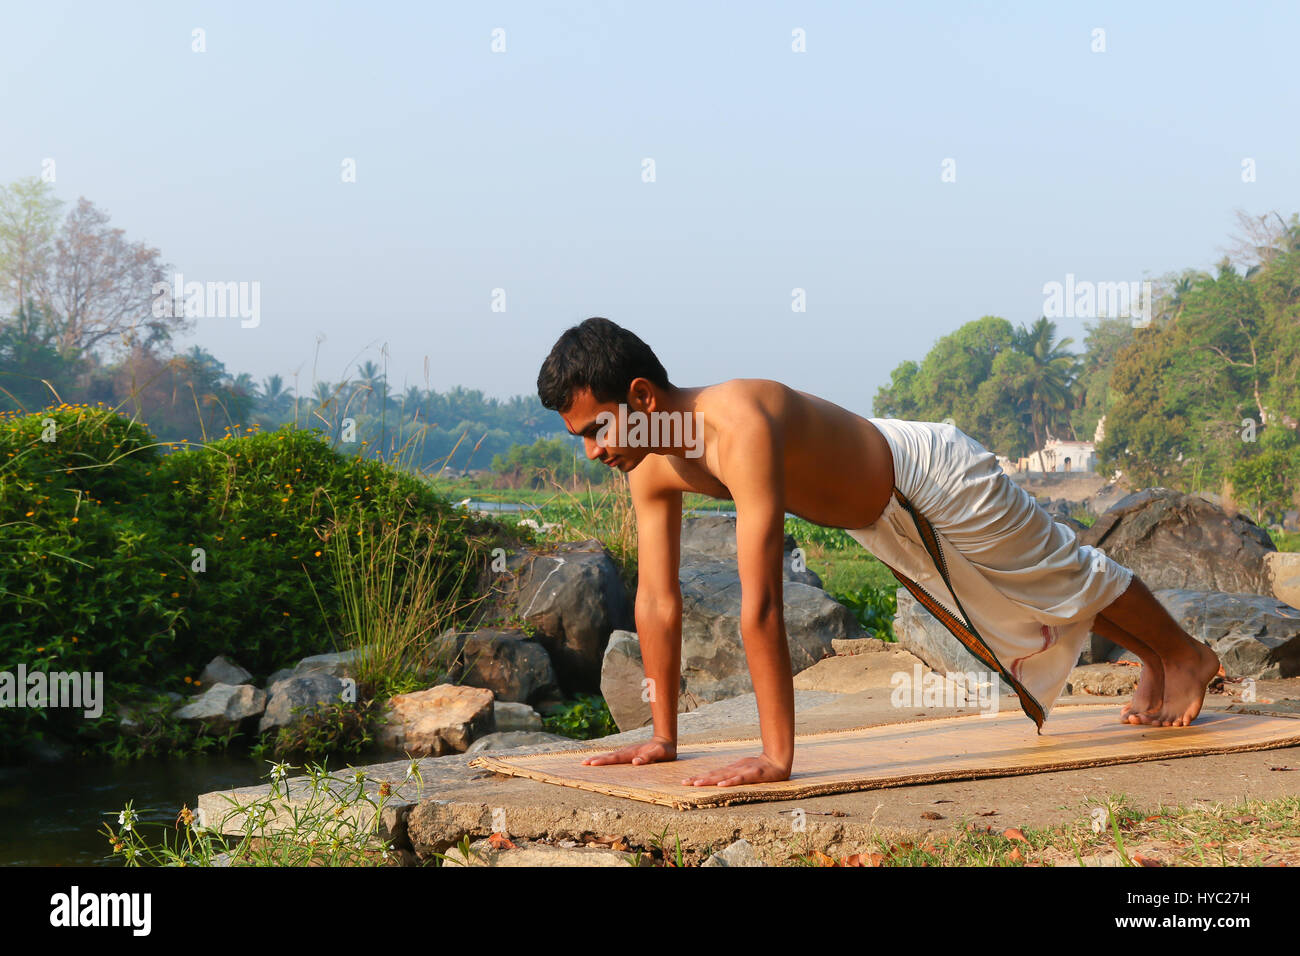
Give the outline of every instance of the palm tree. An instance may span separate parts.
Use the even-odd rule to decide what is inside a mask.
[[[327,382],[321,381],[316,383],[313,392],[315,398],[319,407],[323,407],[329,404],[334,398],[334,388]]]
[[[372,361],[368,360],[358,368],[358,386],[367,393],[362,398],[362,410],[368,410],[370,395],[376,395],[380,401],[381,409],[386,399],[386,379],[380,366]]]
[[[1043,449],[1046,432],[1062,423],[1073,432],[1065,414],[1073,404],[1073,387],[1078,372],[1079,358],[1066,349],[1074,342],[1069,337],[1056,341],[1056,324],[1041,316],[1030,328],[1022,326],[1016,330],[1012,346],[1032,360],[1031,370],[1024,386],[1023,400],[1027,408],[1036,450]]]
[[[274,374],[264,380],[263,385],[259,391],[258,397],[262,404],[264,413],[270,418],[278,420],[293,398],[291,391],[285,388],[284,381],[280,375]]]

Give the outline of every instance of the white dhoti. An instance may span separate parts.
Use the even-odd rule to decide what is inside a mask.
[[[1133,573],[1093,547],[1079,544],[1072,529],[1055,522],[1023,489],[1003,473],[993,454],[952,425],[870,418],[888,441],[894,458],[895,494],[878,520],[869,526],[847,532],[893,570],[900,580],[961,642],[1015,688],[1025,711],[1040,729],[1078,658],[1096,615],[1127,589]],[[939,567],[945,565],[951,591]]]

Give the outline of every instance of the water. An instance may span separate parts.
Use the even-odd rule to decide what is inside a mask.
[[[194,810],[199,793],[263,783],[268,766],[246,756],[202,755],[193,757],[143,760],[127,763],[81,761],[0,768],[0,866],[39,865],[113,865],[109,843],[100,831],[106,821],[117,827],[117,815],[130,799],[144,823],[166,822],[170,828],[183,804]],[[160,832],[147,824],[141,831],[154,846],[160,842]]]

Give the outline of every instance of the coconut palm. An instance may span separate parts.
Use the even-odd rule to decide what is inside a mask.
[[[1021,327],[1015,331],[1013,346],[1032,360],[1028,377],[1024,383],[1022,397],[1027,410],[1036,449],[1042,449],[1047,433],[1053,428],[1063,426],[1072,432],[1067,415],[1073,403],[1073,389],[1079,366],[1079,357],[1067,350],[1073,343],[1072,338],[1056,339],[1056,324],[1041,316],[1030,328]]]

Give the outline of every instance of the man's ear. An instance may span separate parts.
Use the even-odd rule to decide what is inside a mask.
[[[630,409],[645,412],[653,411],[656,400],[653,384],[643,377],[638,377],[630,383],[627,403]]]

